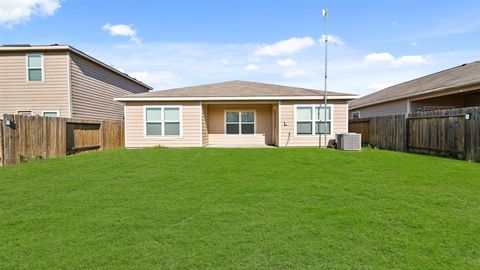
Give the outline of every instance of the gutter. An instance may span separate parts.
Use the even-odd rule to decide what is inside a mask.
[[[115,101],[244,101],[267,100],[323,100],[323,96],[250,96],[246,97],[124,97],[114,98]],[[352,100],[358,98],[357,96],[329,96],[328,99],[339,100]]]

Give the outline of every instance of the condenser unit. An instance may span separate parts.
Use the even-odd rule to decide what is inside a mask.
[[[361,134],[355,133],[344,133],[340,134],[336,134],[336,148],[342,150],[351,150],[356,151],[361,150]]]

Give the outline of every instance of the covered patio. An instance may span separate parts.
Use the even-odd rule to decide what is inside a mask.
[[[255,102],[239,102],[204,102],[202,105],[202,141],[205,146],[216,147],[229,147],[236,146],[253,147],[278,146],[278,101],[267,101]]]

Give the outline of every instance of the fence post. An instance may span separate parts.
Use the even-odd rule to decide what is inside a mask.
[[[100,126],[99,131],[100,149],[102,152],[105,148],[105,138],[104,140],[105,132],[105,121],[102,120]]]
[[[465,114],[470,114],[470,119],[465,119],[465,160],[480,161],[480,150],[478,146],[480,144],[479,139],[480,141],[480,131],[479,133],[480,125],[480,108],[468,108],[465,112]]]
[[[408,150],[410,128],[409,118],[409,114],[408,113],[405,115],[404,122],[404,133],[405,131],[404,138],[404,145],[403,150],[404,152],[408,152],[409,148]]]

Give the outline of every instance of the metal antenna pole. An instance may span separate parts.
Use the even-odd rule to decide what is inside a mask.
[[[325,74],[324,79],[324,122],[323,120],[324,126],[324,140],[325,144],[324,148],[328,146],[327,139],[327,90],[327,80],[328,54],[328,10],[323,8],[322,13],[324,19],[325,35],[324,43],[325,41],[325,50],[324,69],[325,67],[324,74]]]

